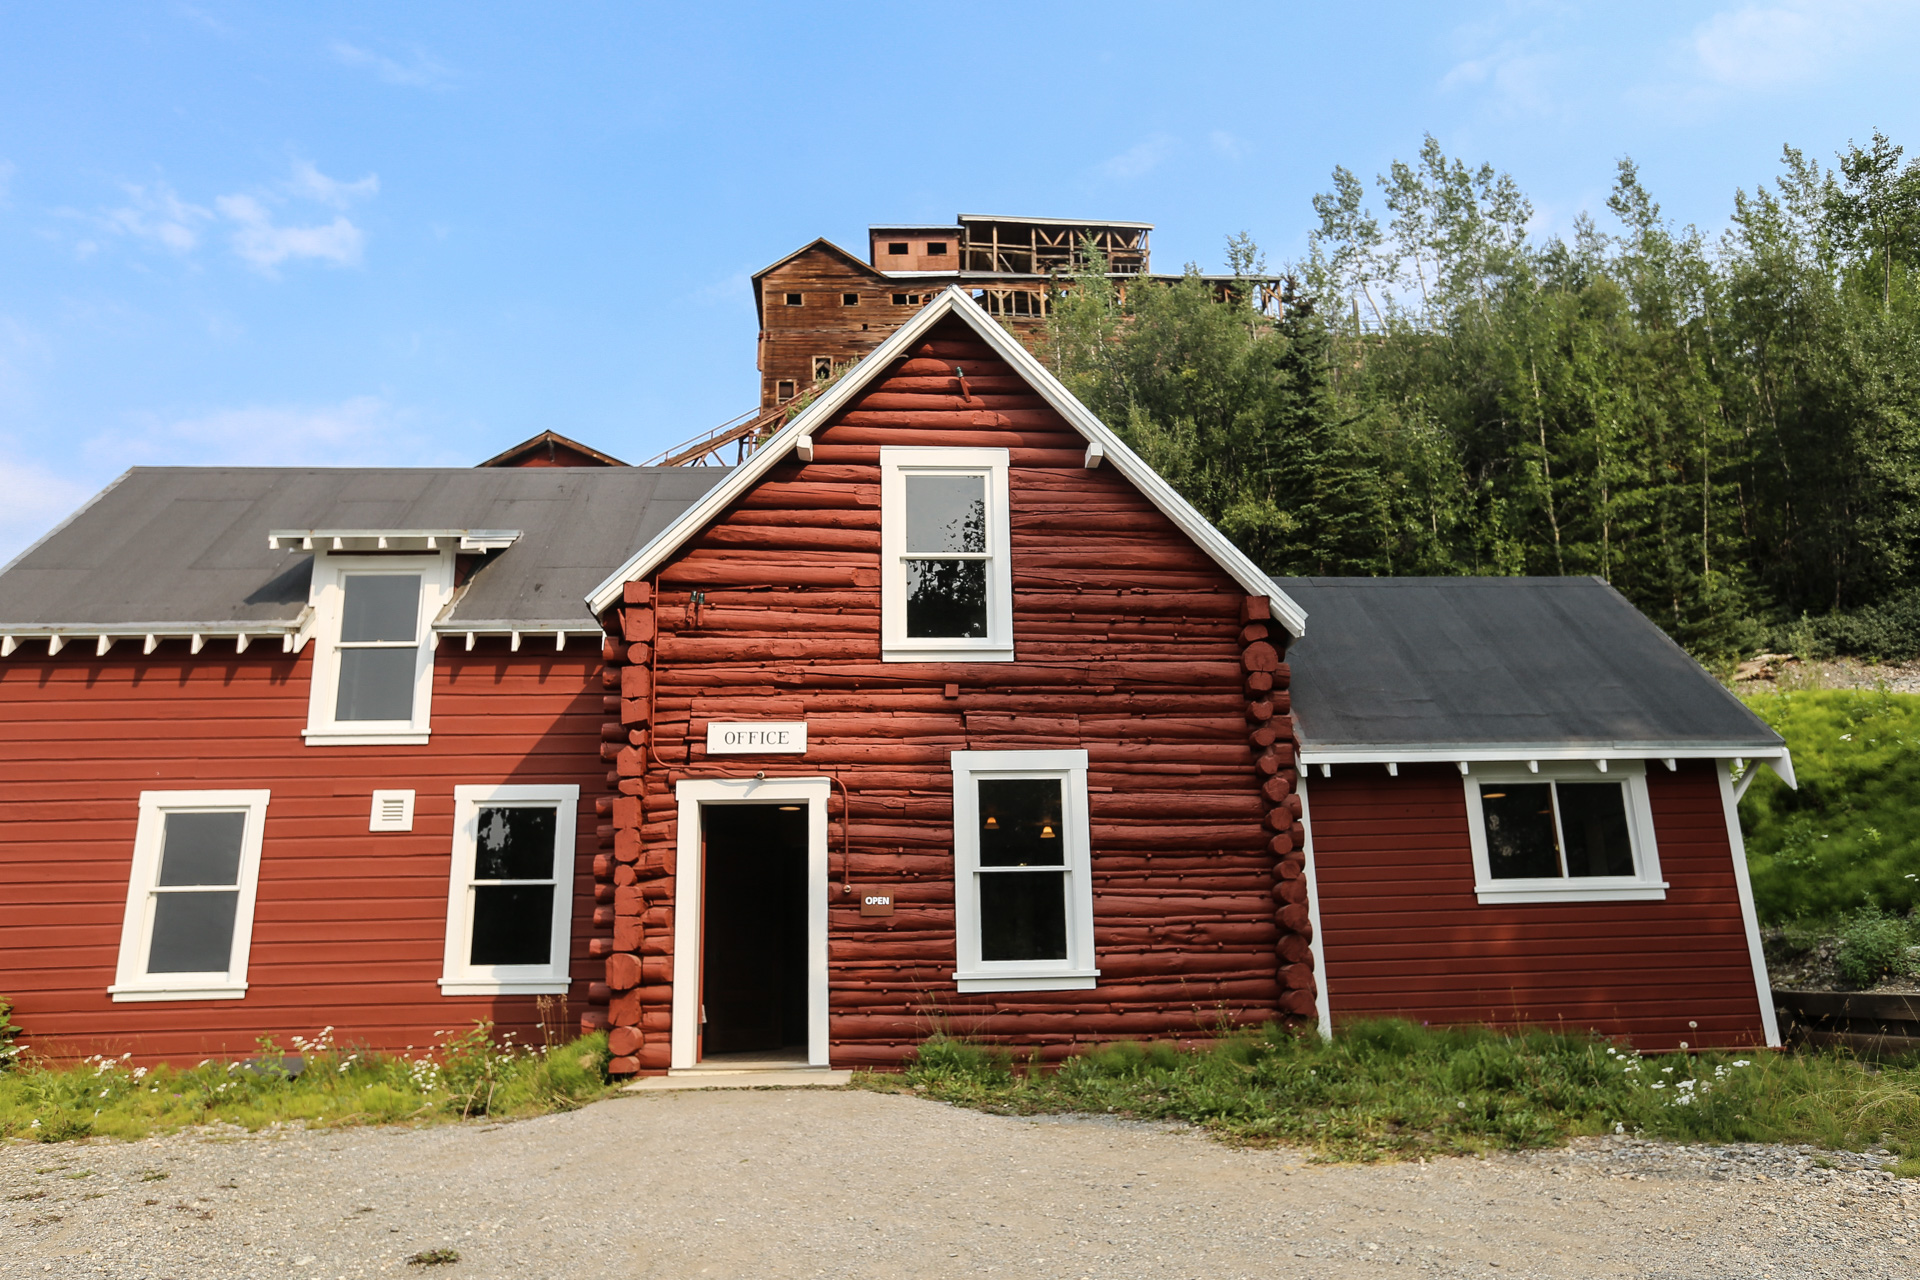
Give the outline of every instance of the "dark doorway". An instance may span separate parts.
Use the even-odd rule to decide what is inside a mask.
[[[808,1047],[806,923],[807,812],[804,803],[785,804],[709,804],[701,806],[705,852],[703,895],[703,1056]]]

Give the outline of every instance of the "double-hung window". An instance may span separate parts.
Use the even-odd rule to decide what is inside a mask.
[[[306,739],[311,744],[425,743],[428,739],[432,685],[432,623],[450,595],[452,555],[444,553],[426,557],[324,554],[316,557],[313,588],[316,648]]]
[[[957,969],[953,976],[962,991],[1089,989],[1095,986],[1089,839],[1085,750],[1059,751],[953,752]]]
[[[1474,766],[1464,780],[1479,902],[1663,900],[1667,886],[1661,878],[1643,762],[1610,760],[1603,774],[1596,762]]]
[[[579,789],[574,785],[456,786],[454,828],[444,972],[440,985],[445,995],[558,994],[568,990],[575,823]]]
[[[1008,450],[883,447],[882,452],[882,656],[888,661],[1011,661],[1013,656],[1007,484]]]
[[[141,792],[131,872],[115,981],[108,991],[115,1001],[243,998],[265,815],[270,792],[250,791]]]

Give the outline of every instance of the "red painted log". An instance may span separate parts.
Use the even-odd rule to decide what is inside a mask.
[[[1248,623],[1240,630],[1239,637],[1240,643],[1244,645],[1250,645],[1257,642],[1267,640],[1270,634],[1268,626],[1264,623]]]
[[[595,928],[604,929],[615,927],[616,913],[614,909],[609,907],[595,907],[592,918]]]
[[[652,587],[650,583],[644,580],[626,582],[623,586],[623,602],[629,605],[646,605],[652,600]]]
[[[1313,993],[1302,990],[1288,991],[1282,998],[1280,1003],[1286,1011],[1302,1018],[1314,1018],[1318,1013]]]
[[[1295,990],[1316,991],[1316,982],[1311,964],[1298,963],[1283,966],[1280,972],[1281,980],[1286,987]]]
[[[651,642],[655,637],[655,619],[651,609],[643,607],[629,607],[622,610],[622,636],[626,641]]]
[[[648,702],[642,698],[624,698],[619,699],[619,713],[622,724],[632,726],[647,724],[649,717]]]
[[[600,982],[591,982],[588,986],[587,999],[589,1004],[600,1005],[608,1004],[611,998],[611,991],[607,984]]]
[[[606,984],[610,989],[624,991],[639,986],[641,982],[641,962],[634,956],[625,952],[614,954],[608,958],[606,966]]]
[[[638,875],[634,866],[622,863],[615,866],[613,873],[613,883],[617,886],[628,886],[637,883]]]
[[[597,854],[592,861],[592,873],[596,880],[610,880],[613,874],[614,866],[614,860],[609,854]]]
[[[623,795],[613,798],[610,815],[616,828],[636,828],[641,825],[643,817],[643,803],[640,797]]]
[[[641,1070],[639,1059],[633,1056],[610,1058],[607,1069],[610,1076],[619,1077],[625,1077],[639,1074]]]
[[[628,1057],[636,1054],[642,1046],[643,1038],[639,1028],[628,1026],[614,1027],[609,1034],[608,1041],[609,1052],[616,1057]]]
[[[607,882],[594,885],[594,899],[596,903],[604,904],[614,901],[615,887]]]
[[[1251,696],[1256,697],[1265,695],[1274,688],[1273,674],[1266,672],[1251,672],[1245,679],[1244,686],[1247,693]]]
[[[1308,941],[1312,940],[1312,927],[1308,908],[1303,904],[1290,904],[1275,913],[1275,919],[1282,927],[1300,935]]]
[[[640,952],[646,944],[647,940],[638,919],[613,921],[613,933],[612,942],[615,950],[619,951]]]
[[[1305,904],[1309,898],[1305,879],[1280,880],[1274,887],[1274,893],[1276,897],[1289,903]]]
[[[1310,944],[1297,934],[1287,933],[1280,938],[1276,949],[1280,957],[1290,963],[1305,964],[1312,964],[1312,952]]]
[[[1240,616],[1243,622],[1251,623],[1265,621],[1271,617],[1270,597],[1262,596],[1247,596],[1242,600]]]
[[[1304,876],[1304,860],[1300,858],[1288,857],[1277,864],[1274,870],[1274,875],[1278,878],[1284,880],[1301,880]]]
[[[1277,858],[1285,859],[1297,850],[1290,831],[1275,834],[1268,843],[1268,850]]]
[[[627,646],[624,641],[608,634],[602,638],[602,660],[609,664],[624,664],[627,660],[626,654]]]
[[[649,697],[652,686],[652,674],[649,668],[638,666],[629,666],[621,669],[620,682],[622,700],[638,700],[644,703]]]
[[[607,1029],[607,1016],[604,1012],[597,1010],[589,1010],[581,1015],[579,1022],[580,1029],[582,1034],[590,1034]]]
[[[1274,707],[1272,702],[1267,700],[1259,700],[1248,703],[1246,717],[1250,721],[1263,722],[1271,719],[1274,713]]]
[[[615,832],[614,858],[621,863],[634,863],[640,859],[642,851],[641,835],[635,827],[621,826]]]
[[[1280,773],[1266,779],[1261,785],[1261,793],[1264,798],[1273,803],[1278,804],[1284,802],[1289,796],[1292,790],[1292,780]]]
[[[1265,672],[1275,674],[1277,683],[1277,672],[1282,665],[1277,651],[1272,645],[1263,641],[1250,645],[1246,648],[1242,657],[1242,666],[1246,672]]]

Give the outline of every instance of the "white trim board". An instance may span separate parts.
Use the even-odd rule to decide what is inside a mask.
[[[703,958],[702,920],[704,864],[701,807],[705,804],[758,804],[800,801],[807,804],[807,968],[808,1065],[828,1067],[828,880],[827,813],[832,783],[826,776],[797,778],[683,779],[676,784],[678,828],[673,906],[674,951],[670,1069],[685,1070],[698,1066],[698,1055]]]
[[[1731,761],[1722,761],[1717,771],[1720,794],[1726,823],[1745,935],[1755,982],[1763,1029],[1768,1047],[1780,1047],[1781,1042],[1768,972],[1757,922],[1757,911],[1751,885],[1743,834],[1740,824],[1730,774]]]
[[[944,318],[957,315],[1083,437],[1100,446],[1105,458],[1249,594],[1270,599],[1275,619],[1295,637],[1304,635],[1306,612],[1067,390],[1015,337],[984,312],[957,286],[948,286],[805,409],[776,432],[741,465],[585,597],[596,618],[618,602],[625,582],[644,578],[760,480],[803,438],[823,426]]]
[[[1718,760],[1738,758],[1767,765],[1791,787],[1798,789],[1790,752],[1786,746],[1756,747],[1750,744],[1695,744],[1684,746],[1627,743],[1610,745],[1534,743],[1476,745],[1423,743],[1370,746],[1300,746],[1297,759],[1303,770],[1310,765],[1373,764],[1392,768],[1402,764],[1436,763],[1460,765],[1464,773],[1473,763],[1506,763],[1587,761]]]
[[[1303,771],[1298,778],[1296,794],[1300,796],[1302,804],[1301,822],[1306,833],[1303,847],[1304,875],[1308,889],[1309,919],[1313,934],[1311,943],[1316,990],[1317,1027],[1323,1039],[1332,1040],[1331,1008],[1326,968],[1325,941],[1318,888],[1307,776]]]

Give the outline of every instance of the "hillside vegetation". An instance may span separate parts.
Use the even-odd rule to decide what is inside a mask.
[[[1762,648],[1911,655],[1920,645],[1920,166],[1879,133],[1841,150],[1833,167],[1789,146],[1774,181],[1733,193],[1728,230],[1715,239],[1668,219],[1630,161],[1622,161],[1601,217],[1580,216],[1562,236],[1532,234],[1534,209],[1510,176],[1445,155],[1433,139],[1373,184],[1336,168],[1331,191],[1315,198],[1308,258],[1290,265],[1279,315],[1256,311],[1251,289],[1224,306],[1197,273],[1170,285],[1109,280],[1097,262],[1054,305],[1044,354],[1066,383],[1262,566],[1277,574],[1594,574],[1608,580],[1693,653],[1713,662]],[[1262,273],[1260,251],[1242,235],[1228,242],[1235,272]]]

